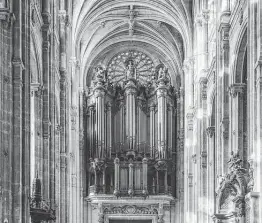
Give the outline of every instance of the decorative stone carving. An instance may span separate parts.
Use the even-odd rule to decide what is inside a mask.
[[[95,68],[95,74],[93,79],[95,80],[93,81],[102,82],[106,81],[106,70],[101,66],[99,66]]]
[[[96,159],[92,162],[91,163],[91,168],[92,170],[97,172],[101,172],[106,168],[106,164],[104,160]]]
[[[130,71],[131,76],[135,74],[135,77],[138,81],[141,86],[147,86],[149,82],[151,82],[154,77],[155,73],[153,73],[154,69],[154,64],[152,60],[149,56],[144,53],[140,52],[136,50],[131,50],[127,51],[121,52],[113,57],[108,64],[108,74],[107,74],[109,82],[113,85],[120,85],[124,83],[122,82],[125,82],[127,75],[127,71],[129,72]],[[132,64],[130,66],[130,70],[128,66],[130,64],[130,59]]]
[[[157,209],[154,208],[149,206],[146,207],[133,205],[125,205],[123,206],[109,207],[105,207],[103,210],[103,214],[111,214],[109,215],[116,214],[130,214],[134,215],[138,214],[147,215],[157,215],[158,213]]]
[[[237,218],[245,215],[245,203],[244,198],[248,191],[248,185],[250,181],[252,186],[252,177],[248,171],[243,167],[242,161],[239,156],[238,152],[232,152],[229,161],[228,160],[229,169],[228,173],[224,176],[220,176],[219,185],[217,189],[217,194],[219,203],[218,204],[218,212],[223,211],[221,212],[226,213],[226,210],[232,209],[237,214],[231,217]]]
[[[166,68],[165,65],[161,63],[155,68],[155,76],[157,79],[158,83],[164,83],[166,84],[170,79],[168,72],[167,66]]]
[[[30,198],[30,213],[32,221],[35,222],[47,221],[56,220],[56,215],[55,210],[51,209],[50,205],[42,199],[41,184],[41,180],[40,180],[37,175],[33,182],[33,196],[34,197]]]
[[[167,163],[165,161],[161,160],[157,161],[155,165],[155,169],[158,171],[166,170],[167,168]]]

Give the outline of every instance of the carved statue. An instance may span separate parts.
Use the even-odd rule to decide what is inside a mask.
[[[126,77],[127,79],[132,78],[136,78],[136,70],[134,66],[134,62],[132,60],[128,60],[127,65]]]
[[[158,79],[161,79],[166,77],[166,75],[164,67],[160,67],[159,71],[158,72]]]
[[[106,77],[106,73],[103,67],[99,66],[95,68],[95,73],[96,71],[94,79],[97,81],[105,81]]]
[[[168,70],[165,66],[164,64],[160,64],[156,67],[155,72],[156,74],[155,75],[158,81],[159,80],[167,80],[169,79]]]
[[[239,156],[238,152],[234,153],[232,150],[230,160],[228,161],[229,167],[230,170],[232,171],[241,170],[245,170],[242,167],[242,161]]]

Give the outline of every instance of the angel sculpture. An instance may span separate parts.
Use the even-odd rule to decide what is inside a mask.
[[[104,71],[103,67],[100,66],[96,67],[95,71],[96,71],[94,80],[95,79],[97,81],[102,81],[100,80],[104,81],[106,78],[105,69]]]
[[[132,78],[136,78],[136,70],[135,68],[132,60],[129,60],[128,62],[126,74],[126,78],[128,79]]]

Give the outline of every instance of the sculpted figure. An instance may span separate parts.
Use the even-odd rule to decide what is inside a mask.
[[[135,72],[136,74],[135,68],[133,64],[133,62],[134,61],[130,60],[128,62],[126,74],[127,79],[130,78],[135,77]]]
[[[165,77],[165,71],[163,67],[160,67],[159,71],[158,72],[158,79],[166,78]]]
[[[95,80],[102,80],[100,79],[105,80],[105,70],[100,66],[99,66],[95,69],[96,73],[95,76]]]
[[[165,80],[163,79],[167,80],[169,78],[168,75],[168,70],[163,64],[159,64],[156,68],[156,71],[155,76],[157,80],[162,80],[160,79]]]

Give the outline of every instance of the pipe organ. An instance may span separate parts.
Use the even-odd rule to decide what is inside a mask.
[[[130,51],[116,56],[111,60],[106,70],[101,65],[96,68],[86,97],[87,103],[87,113],[86,117],[87,137],[88,146],[87,150],[88,156],[88,191],[91,196],[100,193],[113,194],[116,196],[136,196],[140,195],[145,196],[149,194],[173,194],[175,183],[175,173],[174,169],[176,134],[176,116],[175,112],[176,104],[174,87],[171,84],[168,70],[163,63],[156,66],[148,56],[140,52],[134,51]]]

